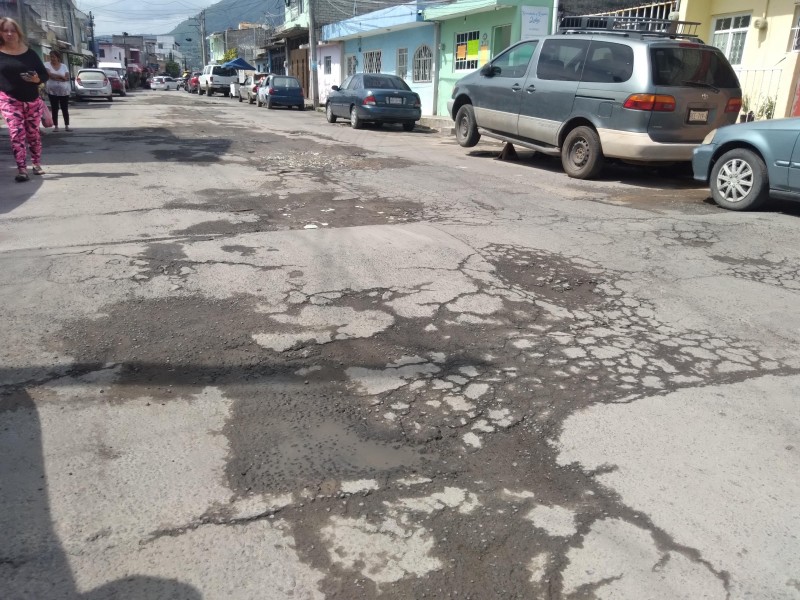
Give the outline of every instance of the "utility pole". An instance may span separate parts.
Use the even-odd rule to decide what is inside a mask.
[[[319,93],[317,77],[318,75],[317,38],[316,40],[315,4],[314,0],[308,0],[308,4],[309,12],[308,16],[309,30],[310,66],[310,97],[314,111],[318,107],[319,101]]]
[[[98,63],[97,58],[97,53],[95,36],[94,19],[93,14],[90,10],[89,17],[90,28],[91,42],[91,49],[94,63],[92,65],[96,67]]]
[[[203,69],[207,63],[206,46],[205,40],[206,38],[206,29],[205,10],[200,11],[200,38],[202,62]]]

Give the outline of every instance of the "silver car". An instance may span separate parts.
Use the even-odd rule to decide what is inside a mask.
[[[759,208],[772,196],[785,199],[800,200],[800,129],[800,117],[745,123],[724,127],[710,133],[702,145],[695,149],[692,163],[695,179],[709,183],[713,199],[721,207],[732,210],[750,210]]]
[[[722,52],[690,35],[682,36],[666,31],[640,31],[636,28],[616,29],[621,23],[630,28],[630,21],[599,17],[562,30],[558,34],[525,40],[512,46],[478,70],[457,81],[447,107],[456,125],[457,142],[466,148],[476,145],[482,134],[560,157],[567,175],[585,180],[600,173],[606,157],[632,163],[661,163],[692,160],[692,151],[712,129],[735,122],[740,111],[742,94],[737,77]],[[672,22],[656,22],[667,28]]]
[[[106,73],[102,69],[89,68],[82,69],[77,73],[75,81],[75,90],[76,100],[80,101],[94,98],[107,100],[109,102],[113,101],[113,95],[112,85]]]

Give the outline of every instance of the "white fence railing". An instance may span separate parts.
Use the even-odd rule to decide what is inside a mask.
[[[783,69],[777,68],[747,68],[733,67],[738,77],[743,95],[743,112],[752,112],[757,119],[770,118],[774,117],[776,103],[780,86]]]

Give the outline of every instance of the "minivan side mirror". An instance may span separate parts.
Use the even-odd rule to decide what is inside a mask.
[[[495,67],[490,63],[485,64],[480,70],[480,75],[487,77],[492,77],[499,72],[499,68]]]
[[[332,91],[339,91],[340,89],[338,85],[333,85],[331,88]]]

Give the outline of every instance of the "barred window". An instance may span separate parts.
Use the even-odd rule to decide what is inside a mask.
[[[432,65],[433,53],[430,47],[426,45],[421,45],[415,52],[413,66],[413,82],[428,82],[432,81]]]
[[[479,35],[479,31],[473,31],[469,32],[456,34],[456,48],[454,65],[455,71],[464,70],[470,70],[478,68],[478,57],[480,44]]]
[[[323,70],[323,74],[328,75],[332,74],[332,57],[330,56],[325,56],[324,59]]]
[[[405,80],[407,75],[408,52],[408,48],[399,48],[397,52],[396,75],[400,77]]]
[[[346,58],[346,76],[350,76],[356,74],[357,62],[355,55],[347,55]]]
[[[364,66],[363,73],[381,73],[382,51],[377,49],[376,51],[370,51],[364,52]]]
[[[711,44],[719,48],[725,55],[728,59],[731,65],[741,65],[742,59],[743,51],[748,30],[750,23],[750,14],[745,14],[727,17],[720,17],[715,19],[713,36]]]

